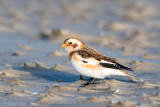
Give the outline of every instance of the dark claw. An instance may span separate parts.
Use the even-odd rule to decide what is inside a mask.
[[[80,91],[80,89],[85,87],[89,85],[88,81],[87,83],[81,84],[81,86],[79,86],[78,91]]]
[[[90,83],[89,84],[88,82],[83,84],[79,87],[82,88],[88,86]]]
[[[78,89],[78,91],[82,88],[83,88],[91,84],[93,84],[96,79],[94,77],[92,80],[82,84]]]

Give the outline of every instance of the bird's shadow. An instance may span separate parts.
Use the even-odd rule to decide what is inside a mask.
[[[100,84],[102,82],[100,81],[105,81],[114,80],[126,83],[140,83],[142,81],[137,81],[129,80],[128,77],[122,76],[108,76],[110,77],[106,77],[106,78],[102,80],[103,79],[96,79],[94,83],[96,84]],[[90,78],[86,80],[91,80],[93,78]]]
[[[46,68],[41,68],[34,66],[36,67],[28,66],[22,66],[24,67],[20,66],[15,66],[17,67],[12,67],[12,69],[17,70],[19,70],[25,72],[29,72],[32,76],[44,79],[50,81],[66,82],[73,82],[77,80],[78,78],[79,80],[79,75],[75,73],[74,73],[72,69],[68,70],[56,70],[53,68],[48,68],[50,69]]]

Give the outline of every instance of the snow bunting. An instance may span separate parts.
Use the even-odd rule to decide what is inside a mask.
[[[97,79],[103,79],[108,76],[112,75],[116,75],[127,76],[133,77],[133,75],[125,71],[126,70],[133,71],[132,69],[124,66],[120,64],[108,57],[103,55],[103,54],[89,47],[82,42],[78,39],[74,38],[69,38],[64,41],[64,43],[60,46],[67,50],[69,54],[69,60],[70,60],[72,65],[76,71],[80,74],[80,76],[82,75],[94,78],[92,80],[92,81],[86,83],[81,85],[81,87],[84,87],[94,82],[96,78]]]

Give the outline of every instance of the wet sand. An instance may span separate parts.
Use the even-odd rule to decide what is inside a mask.
[[[125,0],[121,1],[113,0],[95,0],[89,1],[83,0],[79,1],[65,0],[59,0],[55,1],[49,0],[42,1],[22,0],[2,0],[0,4],[0,102],[1,100],[0,106],[11,107],[24,106],[43,106],[48,107],[52,106],[56,107],[63,106],[68,107],[81,106],[86,107],[90,106],[95,107],[143,107],[156,107],[160,106],[160,41],[160,37],[159,33],[160,27],[159,11],[160,2],[156,0],[151,1],[147,0]],[[83,80],[79,80],[79,74],[71,67],[66,51],[60,47],[62,42],[69,37],[75,37],[81,39],[85,43],[117,61],[122,64],[133,68],[135,72],[129,72],[142,80],[118,76],[112,76],[102,80],[97,80],[95,84],[90,85],[77,91],[78,87],[87,81]]]

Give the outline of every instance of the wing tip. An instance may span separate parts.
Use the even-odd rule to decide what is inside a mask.
[[[131,68],[127,68],[126,70],[133,71],[135,71]]]
[[[131,68],[127,68],[126,70],[133,71],[135,71]]]
[[[125,66],[118,63],[117,64],[123,68],[124,70],[135,71],[133,69]]]

